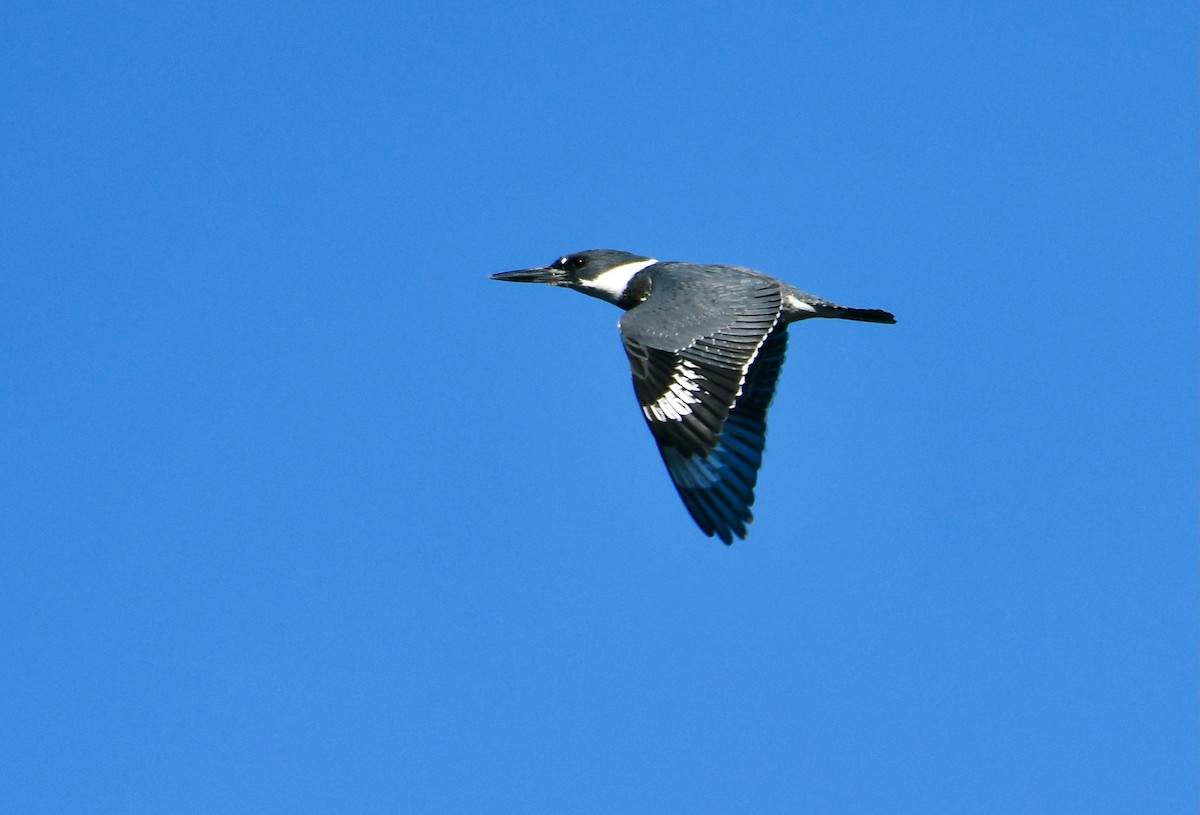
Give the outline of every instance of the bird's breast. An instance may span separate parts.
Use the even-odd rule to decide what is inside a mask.
[[[629,310],[639,305],[648,298],[651,288],[651,277],[643,271],[638,273],[630,280],[621,296],[616,303],[622,309]]]

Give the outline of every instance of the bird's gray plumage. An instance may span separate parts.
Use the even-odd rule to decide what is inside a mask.
[[[549,266],[492,275],[494,279],[568,286],[626,309],[618,326],[631,367],[635,393],[673,481],[689,513],[704,532],[731,544],[734,535],[744,539],[765,442],[766,416],[786,353],[788,324],[813,316],[890,323],[895,319],[885,311],[846,308],[808,294],[757,271],[738,267],[663,262],[615,250],[591,250],[562,257]]]

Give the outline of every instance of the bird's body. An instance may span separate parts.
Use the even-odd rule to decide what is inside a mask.
[[[562,257],[548,266],[493,275],[493,279],[567,286],[614,304],[626,311],[619,323],[622,340],[632,368],[634,389],[674,484],[691,516],[705,533],[731,544],[734,535],[744,539],[765,441],[766,417],[786,351],[788,324],[806,318],[825,317],[894,324],[894,316],[884,311],[847,308],[815,297],[759,272],[741,267],[665,262],[614,250],[591,250]]]

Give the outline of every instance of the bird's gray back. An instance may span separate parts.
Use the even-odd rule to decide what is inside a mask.
[[[668,262],[656,264],[638,273],[634,282],[648,287],[646,299],[626,313],[620,321],[622,335],[649,347],[678,351],[703,338],[730,331],[739,331],[741,327],[763,336],[763,328],[774,324],[781,310],[784,283],[748,268]]]

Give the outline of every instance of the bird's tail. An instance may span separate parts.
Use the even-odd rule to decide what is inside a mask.
[[[897,321],[891,313],[878,309],[861,309],[842,306],[838,304],[789,287],[784,290],[785,296],[785,307],[791,320],[815,317],[835,318],[877,323],[893,324]]]
[[[826,301],[816,306],[816,315],[822,317],[835,318],[877,323],[893,324],[897,321],[892,313],[878,309],[860,309],[840,306]]]

